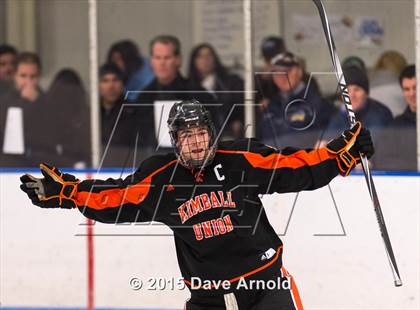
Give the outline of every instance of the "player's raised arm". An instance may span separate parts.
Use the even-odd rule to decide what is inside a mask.
[[[30,175],[26,174],[21,177],[21,188],[28,196],[31,200],[33,204],[43,208],[77,208],[87,217],[105,223],[136,222],[150,221],[153,219],[155,204],[157,195],[155,195],[157,186],[153,184],[153,176],[160,171],[152,168],[156,165],[156,160],[150,159],[145,161],[135,173],[123,179],[91,180],[78,181],[73,175],[61,173],[57,168],[42,164],[40,166],[44,178],[38,179]]]
[[[263,194],[277,192],[281,193],[288,192],[295,192],[303,190],[313,190],[324,186],[339,174],[346,176],[360,161],[360,153],[364,154],[369,158],[373,155],[374,151],[372,140],[369,130],[362,128],[362,124],[358,123],[350,129],[345,131],[338,137],[329,142],[326,148],[315,149],[311,150],[300,150],[287,148],[281,152],[273,148],[260,144],[254,146],[254,152],[248,152],[245,156],[252,167],[250,174],[250,179],[259,184],[259,192]]]

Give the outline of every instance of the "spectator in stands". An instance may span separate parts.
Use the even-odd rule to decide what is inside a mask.
[[[191,82],[204,88],[213,96],[215,101],[223,104],[222,108],[218,114],[214,115],[214,119],[217,123],[222,124],[227,120],[227,124],[223,131],[223,136],[228,136],[235,139],[243,137],[244,119],[243,105],[244,101],[244,82],[239,76],[230,73],[226,67],[221,63],[220,59],[215,50],[209,43],[203,43],[198,45],[192,50],[189,65],[189,78]],[[229,120],[226,118],[230,114]]]
[[[364,62],[360,57],[356,56],[348,56],[348,57],[344,59],[342,64],[342,68],[352,67],[352,66],[356,67],[367,74],[367,70],[366,66]]]
[[[136,44],[130,40],[123,40],[112,45],[108,53],[107,62],[116,64],[123,73],[124,75],[124,80],[125,92],[130,91],[127,95],[127,101],[134,101],[140,93],[137,93],[143,89],[153,80],[154,76],[148,59],[143,57],[142,56]]]
[[[399,81],[406,104],[405,110],[402,114],[395,117],[390,126],[384,133],[381,140],[386,142],[377,145],[378,153],[375,157],[375,168],[383,170],[417,171],[417,146],[416,123],[416,113],[417,109],[416,96],[416,77],[414,65],[410,65],[403,69],[399,77]]]
[[[318,91],[314,88],[312,84],[307,84],[303,79],[304,72],[298,59],[295,55],[289,52],[285,52],[276,56],[272,59],[272,78],[277,88],[277,93],[270,100],[267,108],[263,115],[261,126],[261,135],[262,139],[265,143],[281,147],[287,143],[293,146],[297,146],[296,135],[299,132],[299,144],[306,146],[313,146],[318,136],[316,129],[320,129],[326,125],[332,112],[332,107],[325,101],[321,97]]]
[[[357,67],[352,66],[343,69],[344,74],[348,87],[348,91],[357,120],[361,121],[363,125],[370,129],[374,137],[382,129],[388,125],[392,120],[392,113],[385,105],[369,97],[369,81],[366,73],[361,70]],[[332,117],[324,137],[324,142],[322,145],[333,136],[349,127],[346,110],[344,104],[339,104],[337,112]]]
[[[394,116],[401,114],[405,110],[406,104],[401,92],[398,79],[402,70],[406,67],[407,63],[405,58],[401,53],[394,51],[385,51],[379,58],[375,66],[371,81],[371,89],[370,96],[375,99],[381,102],[384,102],[391,111]]]
[[[261,105],[266,107],[268,103],[268,98],[272,97],[277,93],[277,89],[272,79],[271,74],[271,61],[273,57],[279,54],[286,52],[286,46],[284,41],[282,37],[276,36],[269,36],[264,38],[261,44],[260,48],[260,52],[263,59],[263,64],[262,68],[257,71],[261,72],[256,75],[256,83],[255,87],[257,91],[256,96],[256,102],[260,103]],[[266,72],[268,74],[263,74]]]
[[[4,44],[0,46],[0,94],[7,90],[7,89],[11,87],[14,77],[16,69],[16,65],[17,53],[16,49],[12,46]]]
[[[123,74],[119,68],[113,63],[107,63],[102,65],[99,71],[99,87],[102,127],[102,141],[105,145],[111,137],[112,128],[113,128],[124,100],[124,95]]]
[[[103,166],[126,166],[125,160],[132,152],[135,146],[135,129],[136,127],[134,115],[134,110],[129,108],[125,104],[123,107],[124,99],[124,86],[123,82],[124,76],[121,70],[113,63],[106,63],[99,69],[99,85],[101,121],[101,138],[103,150],[108,152],[104,156]]]
[[[16,62],[16,73],[14,77],[13,86],[4,93],[0,95],[0,147],[2,147],[2,164],[12,166],[31,166],[39,161],[32,155],[41,137],[35,135],[34,128],[38,126],[39,108],[40,97],[43,93],[39,85],[39,81],[41,69],[41,63],[38,55],[28,52],[24,52],[19,55]]]
[[[342,68],[345,69],[349,67],[356,67],[362,71],[367,75],[368,73],[366,66],[364,62],[360,57],[356,56],[349,56],[343,60],[342,64]],[[336,91],[333,93],[328,94],[330,95],[325,96],[325,99],[332,103],[335,103],[338,107],[342,104],[340,100],[341,100],[341,96],[337,88],[336,87]]]
[[[15,89],[18,91],[20,97],[30,102],[35,102],[43,92],[39,85],[39,82],[41,70],[41,63],[39,58],[36,54],[29,52],[20,53],[17,59],[16,72],[14,78]]]
[[[112,144],[124,146],[129,146],[133,141],[131,140],[133,129],[133,125],[130,120],[129,114],[127,114],[128,110],[123,108],[124,97],[123,74],[113,63],[107,63],[100,68],[99,75],[99,87],[101,111],[102,141],[103,145],[106,145],[110,140]],[[113,128],[116,125],[114,134],[112,135]],[[118,118],[121,109],[123,109],[119,119]]]
[[[261,48],[261,52],[264,62],[263,67],[261,68],[256,76],[256,102],[260,104],[260,108],[263,110],[267,107],[269,99],[273,97],[277,92],[277,88],[273,81],[271,74],[271,69],[272,67],[271,62],[274,56],[287,52],[286,46],[283,39],[277,36],[269,36],[262,41]],[[303,75],[302,80],[308,84],[312,84],[312,87],[320,93],[320,87],[315,77],[310,77],[310,74],[306,72],[306,61],[302,58],[297,58],[303,71]]]
[[[61,166],[76,168],[84,168],[90,165],[91,160],[90,121],[90,111],[87,100],[87,94],[85,88],[81,79],[77,72],[70,68],[66,68],[59,71],[55,76],[49,88],[44,95],[39,110],[40,112],[39,119],[40,124],[37,129],[42,137],[42,132],[48,132],[48,139],[44,139],[37,145],[40,152],[39,158],[43,157],[50,162],[60,162]],[[55,154],[56,158],[50,159]]]
[[[416,113],[417,109],[416,98],[416,78],[415,65],[408,65],[401,73],[399,79],[400,84],[406,104],[406,108],[404,113],[396,117],[394,121],[394,125],[405,127],[416,127]]]
[[[158,101],[167,101],[171,102],[192,99],[196,99],[207,105],[212,115],[216,115],[217,111],[213,97],[200,86],[195,85],[190,80],[185,78],[180,74],[179,69],[181,65],[181,46],[179,41],[176,37],[168,35],[159,35],[150,42],[151,65],[156,78],[144,89],[135,102],[143,105],[140,110],[138,107],[136,113],[138,118],[137,123],[141,141],[142,141],[149,147],[149,151],[155,151],[154,148],[157,144],[156,136],[153,134],[158,132],[158,123],[155,128],[154,113],[154,104]]]

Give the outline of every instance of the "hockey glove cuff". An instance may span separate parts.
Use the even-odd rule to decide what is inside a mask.
[[[28,196],[31,200],[33,204],[43,208],[76,208],[77,206],[74,196],[77,191],[77,187],[80,181],[73,176],[73,175],[61,173],[57,168],[50,166],[44,163],[40,165],[41,172],[45,178],[39,179],[27,174],[23,175],[20,179],[22,183],[20,187]]]
[[[338,166],[342,175],[347,176],[350,172],[361,160],[361,154],[367,156],[369,159],[374,153],[374,149],[370,131],[362,127],[361,123],[357,122],[352,128],[343,132],[341,136],[329,142],[326,147],[329,152],[336,155]]]

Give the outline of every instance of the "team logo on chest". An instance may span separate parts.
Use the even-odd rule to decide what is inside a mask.
[[[232,194],[230,191],[226,192],[221,191],[215,192],[211,191],[209,194],[205,193],[194,197],[185,202],[180,206],[178,207],[178,211],[182,224],[183,224],[189,219],[197,214],[213,208],[236,208],[236,204],[232,199]],[[193,225],[193,230],[197,241],[216,236],[225,234],[231,232],[234,228],[229,214],[219,218],[217,218]]]
[[[218,191],[217,193],[212,191],[209,194],[205,193],[194,197],[184,203],[178,207],[178,211],[182,224],[195,215],[199,213],[203,212],[212,208],[236,208],[236,203],[232,201],[232,194],[229,190],[228,192]]]

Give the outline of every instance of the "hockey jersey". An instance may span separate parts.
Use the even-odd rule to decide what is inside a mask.
[[[294,192],[305,190],[313,190],[324,186],[339,174],[336,158],[325,149],[305,150],[286,149],[281,152],[254,139],[219,143],[213,162],[201,171],[191,171],[180,164],[174,154],[160,155],[153,156],[143,162],[135,173],[123,179],[93,180],[85,180],[79,184],[76,199],[79,209],[87,218],[106,223],[141,222],[154,221],[164,223],[173,230],[178,261],[184,281],[189,284],[192,277],[208,280],[228,280],[233,283],[243,277],[269,277],[273,269],[281,266],[282,242],[268,220],[260,198],[263,194]]]

